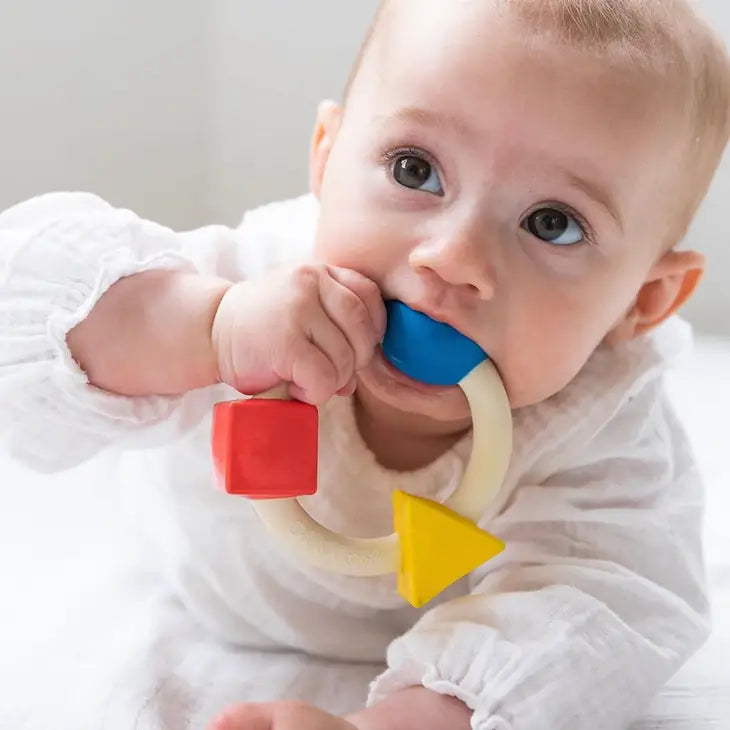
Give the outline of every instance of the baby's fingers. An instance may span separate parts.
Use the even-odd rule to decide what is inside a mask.
[[[385,309],[376,285],[356,272],[344,269],[330,269],[330,276],[320,279],[320,299],[323,307],[329,317],[345,335],[355,355],[354,370],[359,370],[367,365],[383,335],[385,327]]]
[[[292,346],[290,372],[281,374],[292,383],[291,395],[299,400],[319,406],[339,391],[346,392],[351,385],[355,371],[356,359],[351,345],[347,338],[321,308],[305,320],[304,328]]]
[[[228,707],[212,720],[205,730],[273,730],[274,726],[273,722],[274,706],[270,704],[258,703],[246,703]]]
[[[206,730],[355,730],[354,726],[348,722],[304,703],[291,701],[281,701],[270,703],[252,703],[242,704],[228,708],[209,724]]]
[[[293,354],[293,360],[291,374],[284,378],[290,381],[289,395],[298,400],[314,405],[322,405],[341,387],[336,369],[331,361],[316,344],[303,340],[296,348]]]
[[[331,266],[326,268],[330,276],[358,296],[368,310],[379,339],[384,335],[387,322],[387,314],[380,289],[374,281],[354,270]]]

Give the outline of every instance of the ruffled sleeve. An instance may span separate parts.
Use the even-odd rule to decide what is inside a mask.
[[[84,373],[73,360],[66,343],[67,333],[85,318],[106,290],[120,278],[153,269],[188,270],[236,279],[262,274],[293,253],[287,248],[293,235],[307,224],[311,229],[315,208],[309,198],[250,213],[236,230],[216,225],[181,234],[140,218],[131,211],[116,209],[94,195],[79,193],[57,193],[38,196],[0,214],[0,437],[11,454],[36,470],[50,471],[75,466],[112,443],[122,443],[145,427],[165,424],[171,437],[196,419],[191,410],[201,399],[191,396],[130,398],[117,396],[90,386]]]

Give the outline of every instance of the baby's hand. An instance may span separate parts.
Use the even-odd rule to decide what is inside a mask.
[[[273,702],[271,703],[246,703],[229,708],[211,722],[206,730],[358,730],[355,726],[343,719],[328,714],[312,706],[297,702]]]
[[[343,268],[309,265],[273,273],[259,280],[239,283],[229,289],[220,303],[213,323],[212,338],[221,379],[244,394],[256,395],[284,382],[291,383],[291,397],[316,405],[324,403],[334,394],[351,394],[356,386],[355,374],[369,363],[384,333],[386,322],[385,308],[377,284],[356,272]]]

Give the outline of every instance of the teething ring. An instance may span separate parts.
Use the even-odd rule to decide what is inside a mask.
[[[479,365],[459,383],[470,404],[474,433],[471,457],[458,488],[443,505],[474,524],[479,521],[500,488],[508,465],[512,442],[511,412],[504,388],[492,362],[486,361]],[[253,503],[259,516],[282,546],[313,566],[322,570],[356,576],[375,576],[399,571],[400,564],[399,539],[397,532],[385,537],[365,539],[348,537],[327,529],[314,520],[302,507],[296,499],[258,501]]]
[[[288,553],[320,570],[352,576],[369,577],[397,573],[399,591],[412,605],[421,606],[448,586],[500,552],[505,547],[501,541],[478,528],[477,524],[497,495],[508,467],[512,448],[512,419],[508,398],[500,376],[491,360],[483,359],[458,382],[468,401],[472,415],[473,443],[470,458],[457,488],[443,505],[398,491],[393,494],[395,531],[390,535],[376,538],[353,538],[329,530],[313,519],[294,496],[281,499],[254,495],[253,506],[270,533]],[[214,445],[219,442],[216,433],[228,426],[225,410],[221,412],[214,430]],[[283,404],[281,391],[273,391],[262,398],[278,399],[279,405]],[[308,409],[304,404],[289,404],[294,408]],[[297,494],[311,494],[315,492],[301,491]]]

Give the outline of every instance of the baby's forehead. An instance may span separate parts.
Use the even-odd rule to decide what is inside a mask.
[[[645,49],[638,49],[635,56],[621,43],[612,45],[618,31],[595,29],[592,34],[603,42],[596,45],[569,38],[570,28],[552,32],[546,29],[561,20],[558,13],[541,23],[534,15],[534,5],[587,7],[600,4],[603,0],[499,0],[388,0],[381,6],[363,63],[368,68],[366,85],[394,96],[427,97],[433,105],[441,98],[455,99],[447,93],[454,85],[464,93],[486,97],[499,95],[500,77],[488,71],[497,64],[515,84],[506,93],[518,99],[525,80],[543,65],[554,69],[555,83],[550,81],[555,93],[561,93],[561,86],[575,88],[582,83],[586,98],[566,97],[565,104],[594,103],[608,107],[617,99],[617,105],[637,105],[663,115],[671,114],[674,126],[681,127],[683,136],[689,136],[689,91],[675,73],[664,73],[647,57]],[[527,106],[524,113],[540,113],[536,108]],[[424,88],[437,93],[419,94]],[[643,0],[630,0],[638,7]],[[626,4],[627,0],[615,0],[619,4]]]
[[[404,85],[412,83],[414,79],[431,80],[436,84],[457,70],[465,81],[472,76],[483,75],[484,65],[495,62],[492,47],[508,48],[511,52],[500,63],[523,64],[527,69],[532,61],[549,57],[558,62],[562,56],[568,61],[561,70],[569,76],[579,75],[589,65],[591,69],[591,85],[599,86],[630,82],[634,87],[657,85],[657,74],[649,66],[634,59],[624,50],[579,43],[570,43],[556,33],[546,32],[544,23],[525,24],[521,8],[529,8],[536,0],[387,0],[381,7],[360,62],[372,66],[374,81],[391,85],[399,81]],[[593,0],[581,0],[587,6]],[[579,4],[580,0],[563,0]]]
[[[466,23],[477,37],[498,23],[527,46],[552,44],[605,58],[612,63],[623,63],[651,67],[674,67],[692,44],[692,33],[702,28],[701,23],[686,0],[522,0],[381,0],[362,54],[373,45],[383,51],[394,44],[419,40],[442,43],[451,52],[465,52],[459,41],[449,42],[454,28]]]

